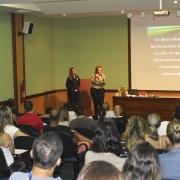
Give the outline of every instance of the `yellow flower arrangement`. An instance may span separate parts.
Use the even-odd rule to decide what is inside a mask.
[[[122,93],[123,92],[127,92],[127,88],[125,86],[121,86],[123,87],[118,88],[118,92]]]

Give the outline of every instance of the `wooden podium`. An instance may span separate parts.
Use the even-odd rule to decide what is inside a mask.
[[[81,79],[80,92],[80,99],[79,103],[84,106],[85,111],[85,115],[88,116],[92,116],[91,106],[92,104],[91,95],[90,93],[91,83],[90,79]]]
[[[170,97],[157,97],[153,98],[149,97],[115,97],[114,95],[113,100],[113,107],[116,105],[120,105],[122,108],[122,115],[128,118],[132,116],[133,115],[138,115],[142,117],[146,120],[147,120],[147,116],[152,113],[156,113],[161,116],[161,121],[166,121],[164,120],[170,121],[174,120],[173,119],[175,107],[180,104],[180,98]]]

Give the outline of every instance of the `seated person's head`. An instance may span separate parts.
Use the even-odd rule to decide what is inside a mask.
[[[108,110],[109,112],[110,106],[108,102],[104,102],[103,105],[103,106],[107,112]]]
[[[84,107],[81,105],[77,105],[79,104],[75,105],[74,110],[75,114],[78,116],[84,115]]]
[[[61,160],[60,158],[63,152],[63,145],[61,140],[58,134],[54,132],[48,132],[40,136],[34,141],[33,146],[31,153],[31,155],[33,159],[33,166],[37,167],[41,169],[49,170],[54,167],[55,169],[55,166],[59,166],[61,162]]]
[[[126,160],[123,167],[122,172],[125,180],[132,180],[130,179],[137,180],[162,180],[162,175],[157,152],[153,147],[152,145],[151,145],[147,142],[141,142],[136,144],[135,144],[130,151]]]
[[[60,113],[60,119],[59,120],[63,122],[64,121],[69,121],[69,116],[68,109],[64,107],[62,107],[59,109]]]
[[[139,142],[144,141],[145,141],[145,135],[147,131],[147,128],[146,123],[143,119],[142,117],[135,115],[131,117],[130,118],[126,127],[125,133],[123,135],[123,139],[126,143],[126,147],[129,149],[131,149],[133,145]]]
[[[99,119],[98,117],[99,121],[99,124],[103,122],[106,114],[106,111],[104,107],[99,107],[98,111],[98,115]]]
[[[11,108],[15,106],[15,102],[13,98],[9,98],[5,103],[4,105],[10,107]]]
[[[154,113],[152,114],[150,114],[147,119],[147,123],[149,127],[148,131],[148,135],[151,136],[149,137],[156,141],[158,141],[159,138],[157,129],[160,125],[161,123],[161,119],[159,115]]]
[[[108,121],[105,121],[100,124],[95,132],[95,134],[93,140],[92,149],[94,152],[101,153],[101,152],[104,153],[110,152],[115,154],[120,153],[121,148],[119,136],[118,131],[116,127],[113,123]]]
[[[176,107],[174,113],[174,118],[178,120],[180,120],[180,105],[179,105],[177,106]]]
[[[60,114],[59,110],[53,109],[50,111],[50,117],[51,121],[59,121],[60,115]]]
[[[114,113],[115,117],[117,117],[121,115],[122,113],[122,107],[120,105],[116,105],[114,108]]]
[[[26,101],[24,104],[24,108],[26,112],[30,112],[34,111],[34,106],[32,102],[30,101]]]
[[[3,119],[4,126],[9,125],[13,125],[13,121],[11,108],[7,106],[2,106],[0,109],[0,114],[2,115]]]
[[[65,104],[64,102],[64,107],[68,109],[68,111],[73,111],[73,108],[70,102],[66,102]]]
[[[104,179],[111,180],[123,180],[122,174],[121,173],[119,169],[112,164],[109,163],[105,161],[93,161],[84,166],[83,168],[79,174],[77,180],[106,180]]]
[[[180,121],[178,120],[173,120],[175,121],[171,121],[167,126],[167,135],[168,139],[167,142],[173,146],[180,146]]]
[[[46,114],[50,114],[50,113],[53,108],[51,107],[47,107],[45,111]]]

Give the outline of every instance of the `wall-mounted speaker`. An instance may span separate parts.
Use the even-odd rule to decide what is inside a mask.
[[[24,22],[23,31],[21,32],[27,35],[28,34],[32,34],[33,32],[34,23],[28,22]]]

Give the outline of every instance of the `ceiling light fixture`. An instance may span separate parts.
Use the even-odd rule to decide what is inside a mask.
[[[128,13],[130,14],[127,14],[127,18],[131,19],[133,14],[132,13]]]
[[[121,12],[122,13],[124,13],[123,9]]]
[[[174,0],[174,3],[177,4],[178,2],[178,0]]]
[[[142,11],[141,16],[142,19],[146,18],[146,15],[144,11],[143,13]]]

